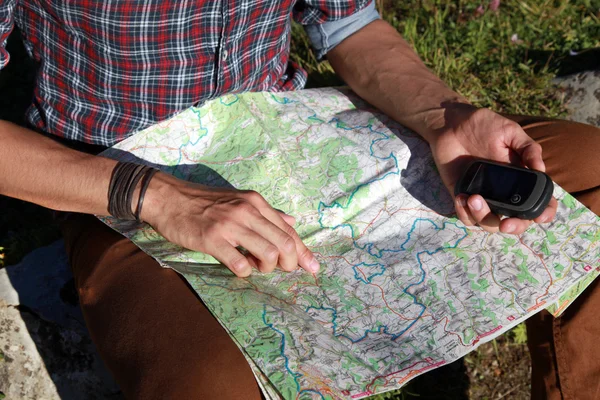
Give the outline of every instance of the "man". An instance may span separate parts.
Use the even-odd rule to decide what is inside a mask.
[[[225,94],[244,91],[297,89],[303,86],[306,74],[288,61],[291,15],[306,27],[318,56],[325,58],[356,93],[429,141],[440,174],[451,193],[466,156],[523,164],[532,169],[543,170],[595,212],[600,214],[600,164],[594,152],[600,147],[600,131],[581,124],[522,117],[506,117],[474,107],[433,75],[392,27],[380,20],[371,0],[267,0],[259,1],[151,0],[107,1],[35,0],[0,0],[0,42],[4,43],[15,22],[21,29],[27,49],[39,65],[34,97],[28,115],[32,130],[0,121],[0,193],[36,203],[53,209],[78,213],[107,215],[111,204],[107,197],[116,162],[71,148],[79,143],[107,147],[135,132],[200,102]],[[176,273],[163,269],[131,243],[89,215],[70,215],[62,227],[85,319],[98,351],[128,398],[204,398],[259,399],[260,391],[245,360],[223,329]],[[146,182],[147,189],[139,217],[176,244],[213,255],[240,277],[248,276],[254,268],[268,273],[278,266],[287,271],[300,267],[315,273],[320,266],[292,228],[294,219],[271,208],[259,194],[192,185],[160,172]],[[530,344],[534,360],[533,397],[592,399],[600,388],[600,352],[592,343],[598,332],[591,304],[600,304],[600,290],[591,287],[583,298],[554,323],[544,314],[533,319]],[[456,197],[456,213],[467,226],[478,225],[489,232],[522,233],[532,221],[494,216],[481,196]],[[545,223],[553,219],[558,205],[554,199],[535,223]],[[132,186],[132,199],[141,198],[142,184]],[[0,67],[6,65],[9,55],[1,50]],[[247,248],[250,254],[242,255],[236,246]],[[135,200],[126,204],[134,214]]]

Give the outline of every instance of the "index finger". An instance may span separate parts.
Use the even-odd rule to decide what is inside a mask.
[[[317,273],[320,267],[320,265],[313,254],[301,240],[294,228],[289,225],[282,217],[280,213],[273,208],[263,197],[254,192],[247,192],[246,195],[249,202],[257,208],[262,215],[291,237],[292,237],[295,243],[298,263],[302,268],[312,273]]]
[[[311,252],[302,241],[293,227],[286,223],[280,215],[272,208],[269,206],[258,210],[264,215],[264,216],[291,237],[292,237],[295,243],[298,263],[302,268],[312,273],[317,273],[320,267],[319,263]]]

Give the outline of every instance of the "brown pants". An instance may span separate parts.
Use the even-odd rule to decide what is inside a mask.
[[[64,237],[87,326],[101,356],[128,398],[151,399],[261,399],[260,390],[246,361],[228,335],[182,278],[172,270],[164,269],[129,241],[90,216],[77,216],[63,223]],[[563,317],[553,320],[545,310],[528,320],[529,346],[533,361],[532,398],[587,400],[600,397],[600,333],[600,289],[598,280],[565,313]],[[528,134],[541,144],[549,175],[558,183],[596,213],[600,213],[600,130],[590,126],[562,121],[549,121],[536,118],[512,117],[524,127]]]

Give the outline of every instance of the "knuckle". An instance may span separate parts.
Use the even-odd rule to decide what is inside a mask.
[[[528,152],[530,156],[530,157],[534,155],[536,155],[536,156],[542,153],[542,147],[539,143],[535,142],[533,142],[528,146],[529,148]]]
[[[260,201],[264,200],[263,199],[263,197],[257,192],[253,190],[247,190],[243,192],[244,196],[244,198],[251,202]]]
[[[209,247],[206,243],[206,242],[205,238],[200,238],[202,239],[197,240],[193,247],[192,250],[199,251],[205,253],[209,253]]]
[[[300,259],[307,260],[308,260],[313,257],[309,249],[305,247],[304,247],[300,252],[298,255]]]
[[[270,245],[264,250],[264,253],[265,261],[272,263],[276,262],[278,260],[279,256],[279,251],[276,246]]]
[[[281,265],[281,269],[282,269],[287,272],[295,271],[293,270],[297,269],[297,267],[296,265],[288,264],[284,265]]]
[[[254,215],[257,213],[257,209],[251,204],[247,202],[243,201],[245,202],[239,202],[235,207],[235,211],[240,214],[245,215]]]
[[[500,120],[500,126],[502,130],[509,132],[518,132],[522,131],[522,129],[520,125],[516,122],[507,118],[503,118]]]
[[[299,238],[299,236],[297,234],[297,233],[293,227],[287,224],[285,224],[282,229],[284,233],[292,239],[294,240],[298,240]]]
[[[293,238],[288,236],[284,241],[281,246],[281,249],[287,254],[294,252],[296,246],[295,242]]]
[[[220,223],[215,223],[205,227],[203,235],[202,235],[205,240],[213,240],[221,237],[222,235],[222,228],[223,224],[222,222]]]
[[[249,264],[247,260],[243,257],[239,257],[231,261],[230,266],[233,271],[237,272],[241,272],[245,270],[249,267]]]
[[[521,126],[516,122],[511,120],[507,120],[506,123],[506,127],[512,131],[517,131],[521,132],[522,130]]]

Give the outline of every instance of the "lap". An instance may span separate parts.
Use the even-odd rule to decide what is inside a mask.
[[[92,216],[75,215],[63,223],[63,231],[82,310],[91,336],[103,360],[111,371],[127,398],[153,399],[186,398],[261,399],[260,390],[244,357],[226,332],[183,279],[174,271],[160,267],[153,259],[141,251],[130,241],[109,228]]]

